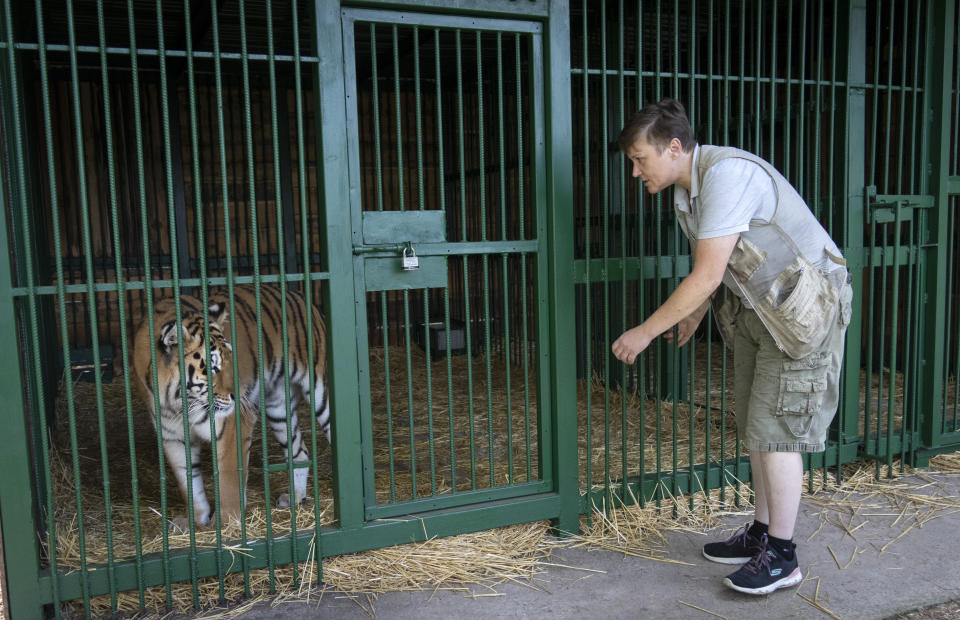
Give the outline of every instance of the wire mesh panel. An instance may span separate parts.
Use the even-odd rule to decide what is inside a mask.
[[[353,251],[362,257],[365,279],[362,302],[370,393],[362,395],[370,413],[366,428],[365,487],[369,517],[406,514],[416,506],[451,506],[544,490],[543,421],[540,404],[541,323],[537,319],[542,307],[542,223],[533,187],[537,159],[539,80],[535,60],[539,28],[536,24],[472,21],[469,29],[452,20],[406,15],[401,21],[388,14],[352,11],[351,51],[355,68],[357,169],[362,240]],[[405,260],[417,261],[415,269],[400,268]]]

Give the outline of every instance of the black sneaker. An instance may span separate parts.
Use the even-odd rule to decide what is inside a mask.
[[[795,549],[792,560],[786,560],[779,553],[767,547],[767,535],[763,534],[760,546],[753,558],[737,571],[726,577],[723,582],[726,586],[743,593],[757,595],[770,593],[780,588],[793,586],[799,584],[802,579],[802,574],[798,566],[797,556]]]
[[[743,564],[749,561],[756,553],[760,546],[760,540],[751,535],[749,531],[751,524],[747,523],[730,538],[725,541],[709,543],[703,546],[702,553],[705,558],[711,561],[724,564]]]

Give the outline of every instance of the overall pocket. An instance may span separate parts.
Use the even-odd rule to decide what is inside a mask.
[[[798,438],[804,438],[810,431],[816,417],[820,413],[827,386],[827,369],[824,359],[824,354],[816,353],[799,360],[784,360],[781,374],[778,412],[793,435]]]
[[[727,297],[723,302],[719,304],[713,303],[715,309],[714,314],[721,337],[728,347],[732,348],[735,341],[735,334],[737,317],[742,307],[742,303],[739,297],[733,294],[728,292]]]
[[[830,329],[838,308],[838,291],[823,274],[801,256],[781,272],[762,301],[766,322],[772,334],[786,353],[795,359],[800,359],[816,349],[824,340]]]
[[[763,263],[767,256],[766,252],[745,238],[741,235],[736,244],[728,262],[728,267],[740,280],[744,282],[750,279]]]

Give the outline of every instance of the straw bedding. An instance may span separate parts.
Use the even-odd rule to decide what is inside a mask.
[[[512,361],[508,382],[505,359],[496,358],[460,356],[450,359],[452,382],[448,383],[446,359],[427,365],[422,351],[411,347],[412,375],[407,377],[407,350],[395,347],[371,352],[372,433],[377,500],[381,502],[408,499],[425,494],[472,488],[537,479],[537,390],[534,375],[524,376],[522,361]],[[718,515],[749,509],[748,485],[728,486],[721,502],[719,490],[671,499],[641,507],[601,506],[582,522],[583,536],[554,540],[546,523],[535,523],[325,559],[322,564],[324,586],[315,586],[317,568],[312,557],[299,566],[296,580],[291,566],[275,570],[276,599],[347,595],[372,613],[377,593],[415,589],[449,589],[475,597],[490,592],[501,582],[516,581],[530,585],[558,545],[578,545],[633,554],[670,562],[661,533],[670,529],[706,530],[716,526]],[[132,557],[139,546],[144,554],[161,550],[163,541],[156,437],[135,393],[130,423],[125,413],[122,377],[103,386],[105,450],[101,448],[94,384],[81,382],[73,386],[78,451],[74,468],[70,439],[68,408],[61,391],[51,457],[59,570],[80,569],[80,537],[74,481],[80,482],[87,564],[106,563],[110,548],[115,558]],[[578,382],[579,438],[581,489],[604,484],[608,463],[613,481],[620,478],[621,455],[625,452],[630,475],[674,468],[674,441],[677,469],[689,465],[692,440],[694,461],[701,464],[708,456],[705,434],[710,430],[709,460],[734,457],[736,446],[732,396],[726,395],[726,416],[720,413],[722,347],[715,347],[710,358],[710,398],[706,398],[706,356],[699,351],[693,392],[677,404],[606,391],[600,380]],[[248,540],[265,538],[267,509],[287,487],[285,473],[270,474],[270,502],[264,492],[263,444],[271,462],[283,462],[282,453],[268,430],[264,441],[257,426],[252,454],[246,534]],[[843,485],[818,470],[813,479],[817,496],[840,502],[854,484],[857,493],[875,493],[889,501],[915,502],[906,489],[892,488],[886,480],[871,488],[875,466],[869,464],[845,474]],[[334,525],[329,447],[322,437],[317,443],[318,476],[310,480],[309,498],[297,512],[297,532],[314,531],[313,495],[318,498],[321,525]],[[264,570],[250,573],[250,599],[228,611],[213,607],[221,594],[216,578],[200,582],[200,600],[209,613],[233,617],[269,593],[269,574]],[[164,588],[147,589],[145,616],[166,614]],[[194,607],[190,584],[173,585],[173,609],[188,612]],[[243,574],[226,576],[224,597],[235,604],[244,597]],[[289,534],[290,510],[270,509],[274,538]],[[185,510],[171,475],[165,486],[171,517]],[[104,454],[110,481],[112,537],[108,542],[103,477]],[[120,611],[134,613],[139,609],[139,594],[119,593]],[[934,458],[932,468],[960,471],[960,458],[955,455]],[[197,547],[215,547],[216,533],[208,530],[197,533]],[[136,472],[141,532],[135,529],[132,475]],[[109,597],[93,598],[94,614],[109,614]],[[239,525],[229,524],[221,531],[226,542],[240,539]],[[189,546],[188,535],[169,535],[170,548]],[[465,385],[468,364],[473,377],[473,397]],[[390,380],[388,409],[385,375],[388,367]],[[131,435],[136,459],[131,463]],[[656,437],[660,434],[658,465]]]

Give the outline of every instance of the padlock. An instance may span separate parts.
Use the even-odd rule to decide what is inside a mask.
[[[402,269],[405,270],[410,271],[419,269],[419,260],[412,246],[409,246],[410,255],[407,254],[408,248],[404,247],[402,251]]]

